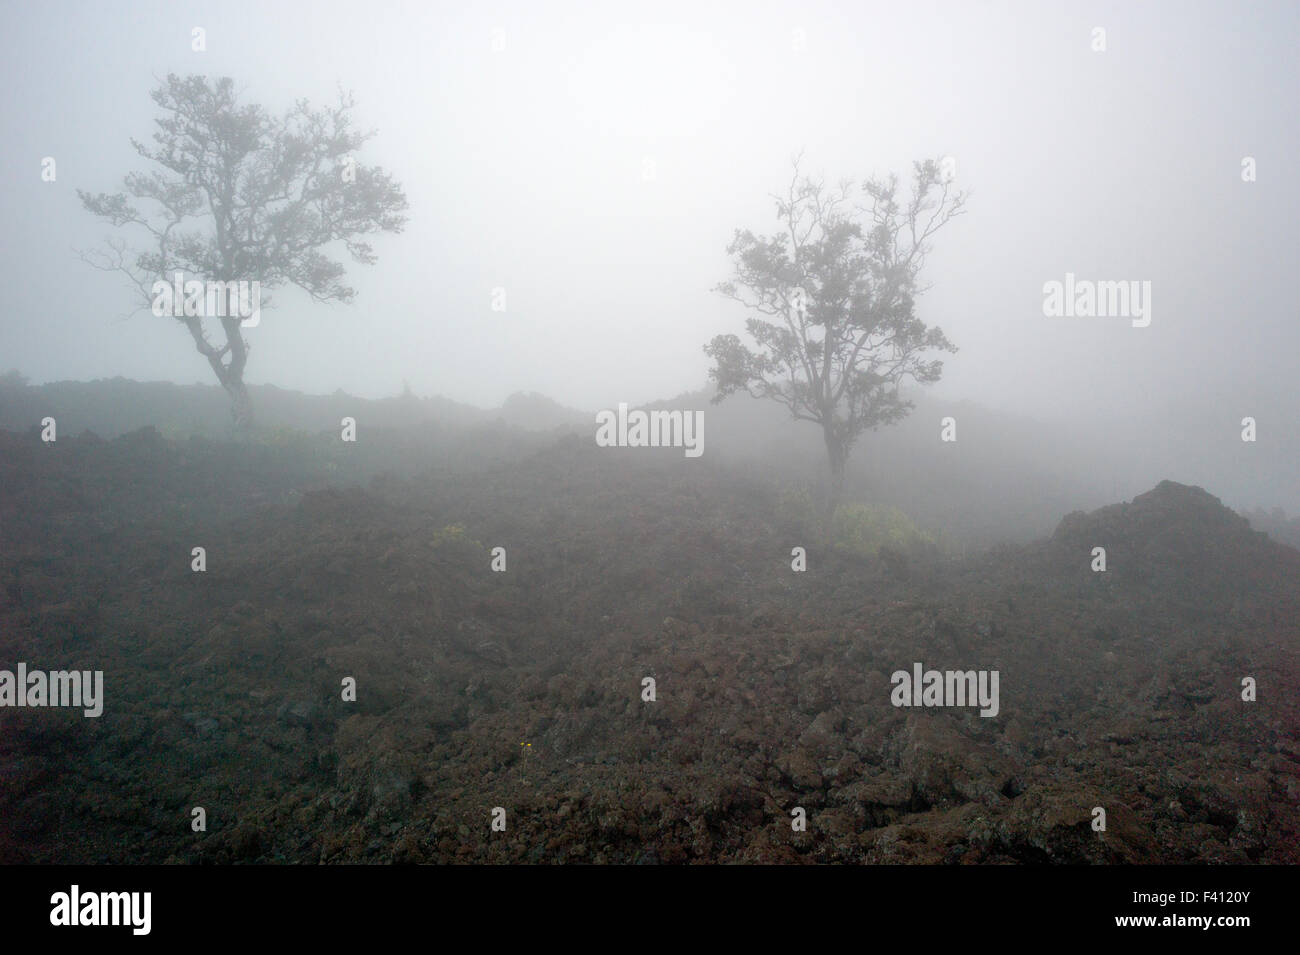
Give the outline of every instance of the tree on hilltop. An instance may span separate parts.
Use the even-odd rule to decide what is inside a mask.
[[[144,245],[132,249],[122,237],[107,240],[107,249],[82,256],[97,268],[124,273],[139,291],[145,307],[182,323],[231,399],[236,428],[244,431],[251,423],[251,404],[244,379],[250,346],[240,329],[254,323],[234,305],[238,283],[266,292],[292,284],[318,302],[352,302],[356,292],[343,282],[345,267],[325,250],[340,242],[356,263],[373,264],[377,258],[363,235],[403,230],[407,201],[399,185],[379,167],[361,165],[354,155],[374,133],[354,130],[350,114],[355,104],[351,95],[340,94],[338,105],[318,110],[302,99],[282,116],[273,116],[256,104],[241,104],[232,79],[169,75],[151,95],[161,111],[151,147],[132,139],[132,146],[155,168],[124,177],[125,191],[113,194],[78,192],[85,208],[118,228],[139,233]],[[186,285],[183,303],[170,307],[175,297],[164,292],[179,274],[183,283],[200,283],[207,291]],[[214,322],[224,342],[219,347],[209,340],[204,319]],[[259,307],[271,304],[264,294]]]
[[[897,175],[866,181],[862,188],[870,204],[857,206],[851,182],[829,190],[822,181],[800,176],[798,158],[786,194],[773,196],[780,230],[769,236],[738,229],[727,251],[734,263],[734,278],[715,288],[750,311],[746,326],[753,348],[733,334],[717,335],[704,349],[714,362],[709,376],[717,385],[714,404],[738,390],[783,404],[796,419],[811,421],[822,429],[831,474],[826,506],[828,529],[842,498],[845,466],[856,441],[866,431],[902,420],[914,406],[898,392],[905,379],[927,384],[941,378],[943,363],[929,353],[957,351],[938,327],[928,327],[915,315],[915,299],[925,289],[917,283],[934,233],[963,211],[967,195],[953,190],[940,160],[914,162],[912,196],[899,198]]]

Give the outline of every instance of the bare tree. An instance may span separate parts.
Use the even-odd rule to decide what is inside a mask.
[[[315,109],[301,99],[281,117],[270,116],[261,106],[240,104],[232,79],[169,75],[151,96],[161,110],[152,148],[132,139],[136,152],[161,168],[127,174],[123,193],[94,195],[78,190],[85,209],[119,227],[139,230],[147,244],[133,251],[121,237],[107,240],[107,249],[82,257],[100,269],[123,272],[142,295],[144,308],[157,304],[156,282],[171,285],[176,274],[205,284],[255,282],[266,292],[285,285],[297,286],[318,302],[351,302],[356,292],[342,282],[345,266],[327,256],[323,248],[340,241],[356,263],[372,264],[377,258],[361,236],[380,231],[401,232],[408,202],[399,186],[381,168],[358,165],[354,155],[373,134],[353,130],[348,112],[355,106],[352,96],[341,94],[335,107]],[[183,324],[231,398],[236,427],[244,431],[251,423],[251,402],[243,379],[250,349],[241,332],[242,316],[227,308],[216,317],[225,341],[219,348],[208,340],[201,313],[192,308],[175,319]]]
[[[903,419],[914,405],[900,395],[899,386],[907,377],[924,384],[940,379],[943,361],[925,358],[927,351],[957,351],[938,327],[928,327],[914,314],[914,300],[924,289],[917,284],[934,232],[964,211],[966,195],[952,190],[939,160],[914,162],[914,186],[911,198],[899,199],[897,175],[863,184],[868,205],[856,205],[852,183],[842,182],[834,189],[800,174],[798,157],[786,195],[773,195],[781,230],[767,237],[738,229],[727,251],[734,261],[734,278],[715,289],[754,312],[745,322],[753,350],[732,334],[716,336],[704,349],[715,363],[709,374],[717,387],[714,403],[739,390],[783,404],[795,418],[816,423],[822,428],[830,469],[830,486],[826,506],[827,528],[842,498],[846,462],[857,439],[866,431]]]

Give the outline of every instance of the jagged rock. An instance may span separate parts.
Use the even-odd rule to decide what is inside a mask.
[[[199,738],[204,739],[210,738],[218,731],[220,724],[218,720],[198,713],[185,713],[183,719],[194,731]]]
[[[277,720],[288,725],[308,727],[313,724],[320,716],[320,707],[315,703],[308,701],[287,701],[280,706],[277,711]]]

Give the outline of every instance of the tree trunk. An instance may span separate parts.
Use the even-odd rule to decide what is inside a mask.
[[[245,436],[250,432],[253,418],[251,398],[243,380],[248,354],[248,348],[240,333],[241,321],[238,317],[221,319],[227,342],[226,347],[219,350],[208,341],[198,317],[186,317],[184,321],[195,343],[197,349],[208,361],[218,380],[231,399],[233,423],[237,436]],[[228,365],[223,359],[228,353],[231,357]]]
[[[230,395],[232,403],[232,421],[237,435],[242,436],[247,434],[251,429],[253,418],[251,398],[245,384],[242,380],[232,381],[226,385],[226,391]]]
[[[242,319],[227,317],[221,320],[227,340],[227,349],[230,355],[229,365],[225,365],[226,378],[221,381],[232,399],[232,418],[237,436],[244,437],[250,432],[252,423],[252,406],[250,397],[243,379],[249,350],[241,335]]]
[[[847,450],[842,442],[827,431],[825,438],[829,467],[829,485],[823,519],[823,533],[828,543],[834,539],[835,517],[842,501],[847,457]]]

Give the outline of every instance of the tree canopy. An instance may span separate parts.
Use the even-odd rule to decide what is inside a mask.
[[[341,92],[336,106],[316,109],[302,99],[281,116],[273,116],[257,104],[241,104],[232,79],[169,75],[151,95],[161,111],[151,146],[132,139],[133,147],[153,168],[125,176],[123,193],[78,193],[86,209],[119,228],[139,233],[144,244],[132,249],[122,237],[107,240],[107,248],[85,258],[97,267],[125,274],[141,294],[145,307],[154,301],[154,283],[171,283],[176,273],[203,282],[258,282],[264,291],[294,285],[317,302],[352,302],[356,292],[344,282],[346,266],[329,252],[339,242],[355,262],[372,265],[377,259],[364,235],[403,230],[407,201],[399,185],[381,168],[358,164],[354,155],[374,133],[357,131],[352,124],[353,97]],[[247,424],[251,411],[243,378],[249,351],[238,315],[218,317],[225,343],[219,348],[208,341],[202,315],[178,316],[233,401],[236,422]]]
[[[832,472],[831,509],[838,503],[847,455],[863,432],[901,420],[913,407],[898,390],[907,378],[923,384],[940,379],[944,363],[930,353],[957,351],[939,327],[928,327],[915,313],[915,299],[925,289],[917,283],[934,233],[964,210],[966,195],[955,191],[941,161],[914,162],[912,195],[900,198],[897,175],[866,181],[861,190],[869,202],[860,204],[850,181],[828,189],[822,181],[800,175],[798,158],[786,194],[773,196],[780,229],[769,236],[738,229],[728,248],[735,275],[716,289],[751,312],[745,323],[753,348],[735,334],[717,335],[704,349],[715,362],[709,373],[717,388],[714,403],[739,390],[783,404],[795,418],[815,422],[823,430]]]

